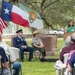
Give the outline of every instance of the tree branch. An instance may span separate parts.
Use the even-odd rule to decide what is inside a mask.
[[[40,14],[42,15],[43,10],[43,6],[46,0],[42,0],[42,1],[40,5]]]
[[[46,24],[46,25],[50,27],[54,30],[55,29],[51,26],[53,25],[49,25],[51,24],[47,22],[45,18],[42,18]]]
[[[43,8],[44,10],[51,5],[59,1],[60,0],[57,0],[47,5]]]
[[[46,0],[43,0],[41,3],[41,10],[42,8],[42,7],[44,4]]]

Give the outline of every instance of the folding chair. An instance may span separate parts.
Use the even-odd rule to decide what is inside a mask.
[[[33,45],[33,43],[31,43],[31,44],[34,49],[34,55],[36,59],[38,55],[39,56],[39,60],[40,58],[42,53],[38,50],[40,49],[35,49]]]
[[[10,47],[11,51],[12,49],[17,60],[18,58],[21,63],[20,53],[20,50],[19,49],[14,47]],[[20,75],[22,75],[22,67],[21,70]]]
[[[35,58],[37,58],[38,55],[40,60],[40,58],[42,53],[38,50],[35,50],[34,53]]]
[[[60,70],[61,69],[56,69],[56,75],[65,75],[66,69]],[[63,55],[64,59],[64,64],[66,64],[68,58],[68,54],[70,53],[67,53]],[[67,75],[69,74],[67,71]]]
[[[66,53],[63,55],[64,59],[64,64],[66,64],[66,61],[67,63],[69,53]],[[62,74],[62,75],[66,75],[64,74],[66,70],[66,69],[63,69]],[[69,75],[69,72],[67,72],[67,75]]]
[[[6,55],[8,59],[9,70],[10,69],[12,75],[12,69],[10,59],[10,55],[7,51],[6,54]]]

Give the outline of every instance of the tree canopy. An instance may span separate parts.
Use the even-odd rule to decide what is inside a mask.
[[[75,0],[12,0],[10,1],[17,2],[18,4],[19,1],[25,5],[38,12],[41,16],[41,17],[43,20],[45,27],[46,29],[46,27],[50,28],[55,29],[59,27],[63,27],[67,25],[68,20],[71,20],[69,19],[75,20],[74,16],[75,18]]]
[[[53,28],[51,29],[55,29],[60,26],[61,27],[62,25],[62,27],[66,25],[67,25],[68,20],[72,19],[75,20],[74,16],[75,18],[75,0],[21,0],[22,3],[35,10],[38,12],[39,12],[39,13],[41,16],[43,20],[46,27],[48,27],[46,26]]]

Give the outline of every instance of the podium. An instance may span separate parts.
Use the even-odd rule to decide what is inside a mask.
[[[66,38],[74,33],[75,32],[65,32],[63,36],[63,39],[66,40]]]
[[[54,55],[54,54],[53,50],[57,50],[57,36],[51,35],[45,35],[40,37],[44,45],[45,51],[46,49],[46,55],[50,56],[48,55]]]

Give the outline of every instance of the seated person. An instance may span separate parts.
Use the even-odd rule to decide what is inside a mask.
[[[65,45],[67,45],[71,43],[71,36],[67,36],[67,37],[65,41]]]
[[[34,50],[40,50],[38,51],[42,52],[42,59],[44,59],[46,55],[45,49],[44,48],[44,44],[43,44],[41,39],[39,37],[39,32],[38,31],[34,31],[33,34],[32,44],[34,48]]]
[[[10,60],[13,67],[12,67],[14,70],[13,75],[19,75],[19,74],[21,67],[21,63],[19,62],[15,62],[16,60],[16,58],[13,52],[9,46],[3,41],[2,40],[2,35],[0,35],[0,47],[4,48],[5,52],[5,53],[9,53],[10,57]]]
[[[24,58],[24,52],[29,52],[29,57],[28,61],[32,61],[33,59],[33,48],[27,45],[27,43],[25,39],[22,35],[23,34],[22,29],[21,29],[17,31],[16,30],[17,36],[13,38],[13,43],[14,47],[16,47],[20,49],[21,55],[21,59],[23,62]]]
[[[68,36],[65,41],[65,45],[60,49],[60,53],[61,52],[63,48],[71,43],[71,36]]]
[[[71,56],[68,62],[68,71],[73,75],[72,72],[74,66],[75,60],[75,51]]]
[[[0,46],[0,51],[1,59],[3,70],[3,75],[11,75],[10,70],[8,67],[8,62],[7,64],[8,60],[6,54],[3,48],[1,47]],[[1,75],[2,70],[1,72],[0,70],[0,75]]]
[[[60,61],[64,62],[63,61],[63,56],[65,53],[69,53],[71,50],[75,50],[75,34],[74,32],[71,36],[71,43],[64,47],[62,49],[60,53]]]
[[[71,35],[71,39],[69,40],[70,43],[62,48],[62,50],[60,51],[60,59],[58,61],[56,61],[55,65],[53,66],[56,67],[56,66],[60,66],[60,68],[65,68],[67,66],[63,64],[64,61],[64,57],[63,56],[65,53],[69,53],[70,51],[75,50],[75,38],[74,37],[75,37],[75,33],[74,33]],[[62,65],[59,65],[62,64]],[[70,40],[72,40],[70,41]],[[60,64],[59,63],[60,63]]]

